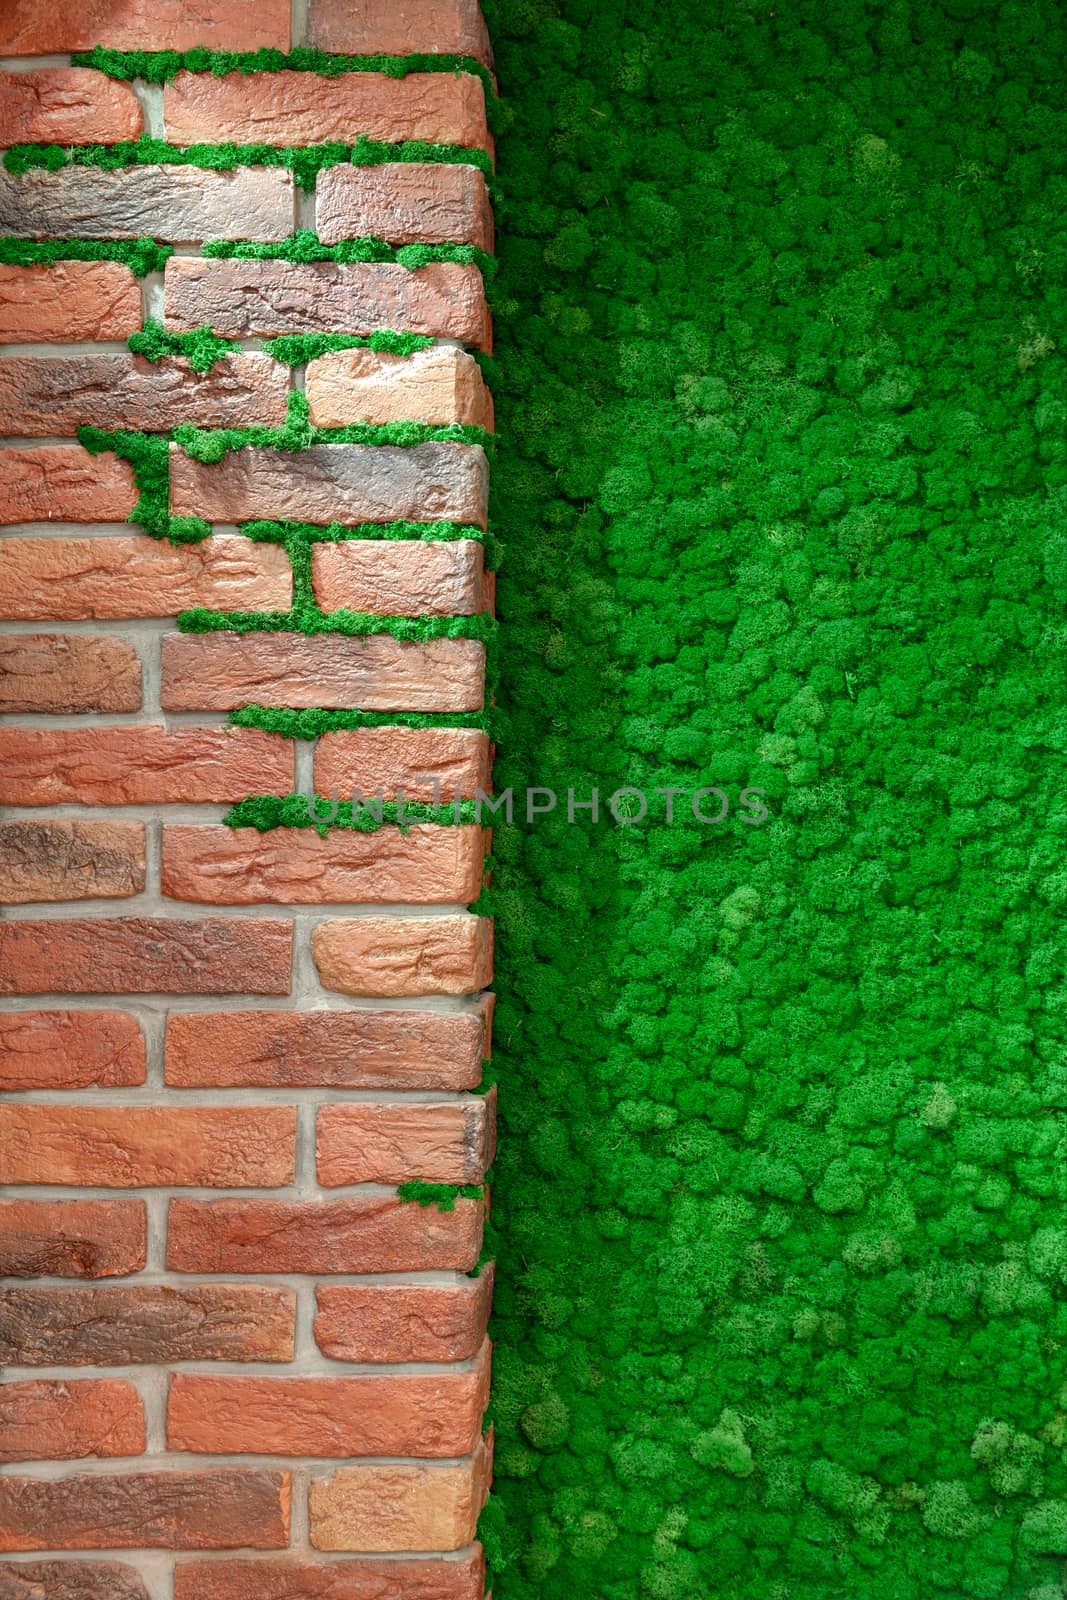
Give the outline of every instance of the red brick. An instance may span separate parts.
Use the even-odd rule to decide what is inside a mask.
[[[398,787],[414,802],[450,802],[457,791],[462,798],[473,799],[476,789],[490,790],[490,745],[487,735],[477,729],[369,727],[323,734],[316,743],[314,754],[314,785],[316,793],[327,796],[337,792],[340,798],[351,798],[354,788],[371,798],[380,790],[385,798],[394,798]],[[430,774],[430,781],[418,781],[422,774]],[[5,745],[0,733],[0,760]],[[436,778],[438,787],[436,794],[432,779]]]
[[[0,898],[10,904],[101,898],[123,898],[142,892],[145,884],[145,829],[141,822],[52,819],[46,821],[18,820],[0,824]]]
[[[0,618],[27,620],[113,619],[174,616],[181,610],[197,606],[227,610],[288,609],[292,598],[291,562],[281,546],[255,543],[239,535],[216,535],[196,544],[174,545],[143,535],[81,539],[8,537],[0,549],[5,575],[4,595],[0,598]]]
[[[130,465],[109,453],[93,458],[79,445],[63,444],[0,449],[0,525],[45,521],[92,523],[124,520],[134,508],[138,498]]]
[[[397,246],[414,243],[468,243],[491,253],[493,246],[493,218],[485,176],[479,168],[462,164],[405,162],[367,166],[337,165],[321,172],[316,189],[316,228],[322,243],[331,245],[350,238],[373,236]]]
[[[480,1183],[490,1162],[495,1119],[495,1097],[483,1096],[449,1103],[383,1102],[324,1105],[317,1111],[317,1179],[324,1188],[367,1182],[398,1185],[413,1180],[451,1184]]]
[[[438,639],[422,644],[400,641],[386,634],[361,637],[285,634],[172,634],[165,635],[162,642],[162,703],[164,710],[229,710],[251,703],[297,708],[328,707],[372,710],[475,711],[484,708],[484,645],[476,640]]]
[[[255,729],[185,727],[166,730],[159,724],[65,729],[0,728],[0,804],[49,805],[70,802],[92,805],[234,802],[253,792],[289,793],[295,784],[293,742]]]
[[[140,710],[142,699],[140,664],[132,644],[110,636],[80,635],[14,634],[0,638],[0,713],[31,712],[66,714],[85,712],[127,712]]]
[[[146,1076],[145,1044],[137,1019],[122,1011],[38,1011],[0,1013],[0,1091],[132,1086],[143,1083]]]
[[[484,1600],[485,1563],[481,1547],[476,1544],[457,1559],[421,1557],[396,1560],[368,1557],[321,1562],[298,1559],[180,1561],[175,1568],[175,1600]],[[41,1600],[20,1593],[9,1600]],[[87,1600],[113,1600],[110,1596],[92,1595]],[[0,1600],[7,1599],[0,1587]]]
[[[360,137],[386,142],[413,140],[487,148],[489,140],[482,83],[471,74],[411,73],[400,79],[376,72],[356,72],[329,78],[305,72],[286,70],[267,73],[230,73],[220,77],[182,72],[167,86],[164,99],[165,132],[170,143],[186,145],[201,141],[299,145],[336,141],[350,144]]]
[[[471,1370],[414,1375],[363,1375],[347,1377],[245,1377],[181,1374],[171,1376],[167,1414],[167,1448],[204,1454],[304,1455],[318,1457],[384,1456],[449,1457],[468,1454],[477,1444],[488,1399],[489,1349],[487,1342]]]
[[[430,917],[371,917],[322,921],[313,928],[311,948],[323,987],[359,997],[387,997],[473,994],[490,984],[492,976],[492,920],[474,915],[460,914]]]
[[[288,1544],[289,1510],[289,1477],[288,1473],[222,1467],[200,1472],[143,1472],[109,1476],[81,1474],[54,1480],[12,1477],[0,1482],[0,1550],[128,1548],[198,1549],[283,1548]]]
[[[424,1284],[320,1285],[316,1287],[315,1341],[323,1354],[332,1359],[361,1363],[450,1362],[469,1359],[477,1352],[485,1337],[492,1297],[493,1267],[490,1262],[476,1278],[462,1277],[451,1285]]]
[[[0,344],[15,342],[75,342],[91,340],[122,340],[140,329],[143,319],[141,293],[131,269],[119,263],[60,261],[53,264],[34,266],[0,265]],[[17,520],[32,520],[21,513]],[[115,459],[108,456],[105,465]]]
[[[0,1350],[10,1363],[29,1367],[158,1365],[178,1361],[291,1361],[294,1351],[295,1294],[290,1290],[250,1284],[168,1285],[65,1288],[40,1287],[0,1291]]]
[[[0,71],[0,144],[7,146],[24,143],[105,144],[137,139],[143,131],[143,113],[132,87],[88,68],[59,67],[16,72]]]
[[[291,1182],[294,1173],[296,1112],[292,1107],[199,1107],[195,1109],[135,1106],[111,1107],[14,1104],[0,1107],[0,1183],[127,1187],[186,1185],[218,1187],[273,1187]]]
[[[10,922],[0,927],[0,994],[70,993],[285,994],[289,992],[292,942],[292,923],[270,919],[210,919],[191,921],[163,918],[129,918]]]
[[[135,355],[92,354],[56,357],[13,357],[0,364],[0,432],[31,437],[75,432],[88,418],[99,428],[165,431],[187,421],[206,427],[241,427],[260,424],[279,424],[285,421],[289,376],[286,367],[261,354],[223,356],[207,375],[196,372],[183,357],[165,357],[156,363]]]
[[[330,1476],[312,1480],[309,1491],[310,1540],[314,1549],[376,1552],[461,1549],[472,1542],[491,1477],[492,1444],[491,1435],[480,1441],[474,1454],[448,1466],[409,1463],[356,1465],[335,1470]]]
[[[210,237],[280,241],[292,234],[295,214],[292,175],[280,168],[246,166],[227,171],[210,171],[186,165],[134,166],[113,170],[71,164],[54,172],[35,168],[18,175],[0,170],[0,232],[22,238],[82,237],[100,239],[154,237],[166,243],[195,243]]]
[[[10,0],[0,23],[0,47],[5,55],[43,55],[88,50],[99,44],[118,50],[184,50],[202,46],[218,50],[289,49],[290,39],[290,9],[288,0],[257,0],[256,5],[234,4],[232,0],[198,0],[194,8],[185,0],[70,0],[53,0],[47,7],[38,0]]]
[[[367,833],[335,828],[322,838],[314,829],[278,828],[262,834],[253,828],[234,829],[218,824],[167,824],[162,831],[162,893],[173,899],[211,904],[433,903],[442,904],[469,903],[480,895],[486,844],[484,831],[472,825],[450,826],[422,823],[405,830],[388,825]]]
[[[470,1270],[477,1261],[481,1243],[484,1206],[481,1200],[458,1199],[452,1212],[378,1196],[362,1196],[326,1201],[227,1199],[203,1201],[176,1197],[170,1204],[167,1264],[171,1271],[199,1273],[281,1272],[362,1274],[384,1272]]]
[[[379,0],[309,0],[308,42],[322,50],[358,54],[387,54],[406,55],[419,52],[471,56],[488,66],[493,64],[488,32],[478,0],[398,0],[394,5],[382,6]]]
[[[380,541],[359,539],[315,544],[312,551],[312,580],[316,598],[323,611],[345,609],[368,613],[411,617],[477,614],[486,608],[482,544],[472,540],[436,541]]]
[[[366,335],[377,330],[400,330],[433,337],[449,337],[479,349],[491,349],[491,326],[481,273],[475,265],[436,263],[413,270],[396,263],[292,263],[265,259],[239,260],[173,257],[165,268],[165,324],[169,329],[190,330],[208,322],[223,337],[273,337],[285,334],[324,331]]]
[[[27,1278],[48,1276],[81,1279],[122,1276],[142,1270],[146,1261],[146,1212],[144,1200],[0,1200],[0,1276]]]
[[[60,1460],[137,1455],[146,1449],[142,1399],[133,1384],[117,1380],[34,1380],[0,1385],[0,1461]]]
[[[336,351],[310,361],[307,369],[306,388],[311,423],[321,427],[413,420],[433,425],[470,424],[492,431],[494,420],[492,396],[472,355],[452,346],[432,346],[404,356],[362,348]]]
[[[169,1014],[166,1026],[166,1082],[175,1087],[334,1087],[352,1089],[470,1089],[480,1082],[486,1030],[480,1014],[366,1010],[285,1012],[265,1010]]]
[[[114,1562],[46,1561],[0,1562],[0,1600],[150,1600],[139,1574],[131,1567]]]

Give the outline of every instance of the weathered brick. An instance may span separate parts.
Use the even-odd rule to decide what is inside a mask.
[[[286,1012],[265,1010],[169,1014],[166,1025],[166,1082],[177,1087],[260,1087],[315,1086],[354,1089],[469,1089],[480,1083],[486,1029],[480,1014],[369,1010]]]
[[[337,141],[351,144],[361,136],[386,143],[413,140],[486,148],[490,144],[481,80],[469,74],[411,73],[400,79],[376,72],[348,73],[329,79],[302,71],[282,71],[267,73],[230,73],[220,77],[181,72],[166,88],[164,99],[165,135],[171,143],[186,145],[201,141],[298,145]]]
[[[0,1290],[0,1350],[12,1365],[49,1367],[61,1364],[99,1366],[155,1365],[178,1361],[290,1361],[294,1350],[295,1294],[290,1290],[249,1283],[184,1286],[164,1285],[60,1288],[40,1287]]]
[[[358,348],[334,352],[309,362],[305,383],[311,422],[317,426],[332,427],[364,422],[380,424],[401,420],[414,420],[433,425],[464,424],[493,429],[493,400],[473,356],[452,346],[432,346],[404,356]]]
[[[289,49],[290,11],[288,0],[256,0],[256,4],[234,4],[232,0],[198,0],[194,7],[185,0],[95,0],[54,0],[46,6],[38,0],[9,0],[0,23],[0,50],[6,55],[42,55],[87,50],[99,44],[118,50],[183,50],[201,46],[219,50]]]
[[[347,1377],[247,1377],[181,1374],[171,1376],[167,1410],[167,1447],[202,1454],[305,1455],[319,1457],[383,1456],[448,1457],[465,1455],[477,1445],[488,1397],[490,1347],[486,1343],[472,1369],[415,1375],[363,1375]]]
[[[9,537],[0,549],[6,580],[0,602],[0,617],[27,620],[111,619],[174,616],[182,609],[199,606],[227,610],[288,609],[292,596],[291,562],[281,546],[254,542],[238,535],[217,535],[196,544],[175,545],[146,536],[82,539]]]
[[[294,1173],[296,1112],[294,1107],[200,1107],[193,1109],[151,1106],[112,1107],[12,1104],[0,1107],[0,1183],[125,1187],[188,1185],[219,1187],[273,1187],[291,1182]]]
[[[46,901],[129,897],[143,890],[145,882],[145,832],[143,822],[52,819],[46,821],[22,820],[0,823],[0,899],[12,904]]]
[[[15,1278],[43,1277],[90,1278],[123,1276],[144,1269],[146,1258],[146,1213],[144,1200],[122,1200],[0,1201],[0,1275]]]
[[[447,441],[432,441],[413,447],[319,444],[297,452],[251,447],[229,453],[218,463],[200,463],[175,445],[171,449],[170,500],[173,512],[199,515],[211,521],[236,522],[258,518],[293,519],[326,524],[336,520],[347,523],[446,520],[486,527],[488,494],[488,464],[482,447]]]
[[[485,1564],[481,1547],[476,1545],[456,1559],[426,1557],[397,1560],[369,1557],[321,1562],[298,1559],[180,1561],[175,1568],[175,1600],[484,1600]],[[40,1596],[13,1594],[9,1600],[41,1600]],[[85,1600],[113,1600],[110,1596],[92,1594]],[[0,1600],[9,1599],[0,1586]],[[75,1600],[65,1594],[60,1600]]]
[[[139,1472],[113,1476],[78,1474],[55,1480],[28,1477],[0,1479],[0,1550],[128,1548],[202,1549],[283,1549],[288,1542],[289,1510],[289,1474],[281,1472],[221,1467],[203,1472]]]
[[[189,921],[165,918],[129,917],[124,918],[10,922],[0,927],[0,994],[64,993],[112,993],[285,994],[289,992],[292,942],[292,923],[270,919],[209,919]]]
[[[0,264],[0,344],[15,342],[69,342],[124,339],[142,327],[141,291],[131,270],[118,262],[60,261],[50,265],[24,266]]]
[[[93,458],[79,444],[0,448],[0,524],[7,525],[37,521],[92,523],[124,520],[134,508],[138,498],[130,464],[109,453]]]
[[[372,236],[398,246],[413,243],[467,243],[491,252],[493,248],[493,218],[485,176],[479,168],[463,164],[407,162],[368,166],[336,165],[321,172],[316,189],[316,229],[323,244],[331,245],[350,238]]]
[[[321,1201],[226,1199],[202,1201],[177,1197],[170,1202],[167,1264],[172,1271],[197,1273],[282,1272],[359,1274],[386,1272],[471,1270],[477,1260],[481,1243],[484,1206],[481,1200],[458,1199],[451,1213],[381,1195]]]
[[[449,337],[483,350],[491,347],[491,326],[481,274],[476,266],[439,262],[414,270],[395,263],[291,263],[282,261],[171,258],[165,268],[165,324],[174,330],[189,330],[208,323],[224,337],[268,337],[312,331],[331,331],[365,336],[377,330],[400,330],[433,337]]]
[[[289,370],[264,354],[233,354],[222,357],[208,374],[197,373],[182,357],[164,357],[156,363],[135,355],[93,354],[76,356],[10,358],[0,364],[0,432],[29,437],[71,433],[89,419],[98,427],[165,431],[186,420],[207,427],[238,427],[285,422]]]
[[[487,27],[477,0],[402,0],[386,7],[377,0],[310,0],[308,23],[308,42],[327,51],[374,54],[378,53],[403,55],[420,52],[471,56],[490,67],[493,63]]]
[[[350,798],[354,789],[373,797],[380,789],[385,799],[393,798],[399,787],[411,801],[433,803],[438,799],[449,804],[457,791],[462,798],[472,798],[478,787],[488,793],[490,749],[488,737],[478,729],[372,727],[326,733],[317,740],[314,753],[314,786],[317,793],[328,796],[335,792],[342,798]],[[0,733],[0,767],[5,744]],[[432,780],[436,779],[439,788],[435,794]],[[4,794],[0,777],[0,802]]]
[[[135,650],[128,641],[108,636],[80,635],[14,634],[0,637],[0,711],[5,713],[30,712],[65,714],[88,712],[130,712],[140,709],[142,701],[140,664]]]
[[[483,552],[481,544],[473,540],[435,541],[378,541],[364,539],[315,544],[312,554],[312,580],[317,601],[324,611],[343,609],[384,615],[419,616],[471,615],[484,610],[485,596]]]
[[[449,1103],[422,1104],[409,1101],[394,1103],[349,1103],[320,1106],[317,1116],[316,1139],[316,1167],[319,1184],[326,1187],[372,1182],[397,1185],[413,1180],[451,1184],[481,1183],[490,1160],[495,1121],[495,1096],[488,1095]]]
[[[318,904],[331,902],[456,904],[473,902],[481,891],[485,850],[484,831],[472,825],[444,826],[423,822],[404,830],[388,825],[368,833],[337,829],[322,837],[313,829],[278,828],[264,834],[253,828],[234,829],[218,824],[169,824],[164,827],[162,846],[162,893],[174,899],[228,905],[263,903]]]
[[[444,1551],[463,1548],[471,1543],[490,1482],[492,1451],[491,1436],[484,1438],[472,1455],[452,1465],[390,1464],[362,1464],[338,1469],[327,1477],[312,1479],[309,1490],[310,1542],[318,1550],[360,1550],[368,1553],[411,1550]]]
[[[312,953],[324,988],[362,997],[387,997],[471,994],[487,986],[492,976],[492,923],[489,918],[466,914],[426,917],[372,917],[328,920],[317,924],[312,933]]]
[[[328,1358],[359,1363],[450,1362],[469,1359],[478,1351],[485,1337],[492,1297],[493,1265],[487,1263],[477,1278],[461,1277],[452,1285],[423,1284],[319,1285],[316,1289],[315,1341]]]
[[[254,729],[187,727],[166,730],[160,724],[66,729],[0,728],[0,804],[50,805],[68,802],[103,805],[214,802],[234,802],[253,792],[289,793],[294,785],[294,746],[290,740]]]
[[[295,214],[292,176],[281,168],[241,167],[226,172],[179,165],[137,166],[114,170],[72,165],[53,172],[34,168],[20,175],[0,171],[0,229],[5,234],[26,238],[80,237],[85,238],[154,238],[171,243],[189,243],[211,238],[281,241],[292,234]]]
[[[0,1461],[62,1460],[137,1455],[145,1450],[145,1430],[142,1400],[136,1388],[127,1381],[106,1380],[33,1380],[0,1385]]]
[[[367,710],[480,711],[484,704],[484,646],[477,640],[438,639],[422,644],[400,641],[388,635],[361,637],[285,634],[173,634],[166,634],[162,642],[162,705],[165,710],[228,710],[251,703],[293,707],[359,707]]]
[[[37,1011],[0,1013],[0,1093],[22,1090],[129,1086],[144,1083],[146,1075],[145,1043],[135,1017],[120,1011]]]
[[[46,1561],[0,1562],[0,1600],[148,1600],[148,1594],[140,1575],[131,1567],[114,1562]]]
[[[0,145],[7,146],[24,143],[92,143],[109,144],[138,138],[143,130],[143,113],[132,87],[88,68],[59,67],[16,72],[0,71]]]

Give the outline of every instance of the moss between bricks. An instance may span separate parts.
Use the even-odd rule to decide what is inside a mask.
[[[479,1199],[484,1197],[486,1185],[460,1185],[440,1184],[418,1181],[412,1181],[398,1187],[396,1193],[401,1201],[416,1203],[424,1208],[432,1205],[442,1212],[452,1212],[458,1198]]]
[[[297,710],[251,704],[228,713],[227,722],[230,726],[259,729],[285,738],[311,740],[332,732],[391,726],[421,729],[450,728],[474,729],[490,733],[493,713],[436,713],[378,712],[313,708]]]
[[[190,608],[179,613],[177,619],[178,630],[189,633],[230,632],[241,634],[252,632],[287,632],[309,635],[332,634],[353,637],[387,634],[401,641],[419,643],[440,639],[468,639],[487,643],[496,637],[498,624],[490,613],[445,617],[409,617],[372,613],[361,613],[343,609],[325,613],[314,604],[306,604],[287,611],[264,612],[244,611],[216,611],[203,608]]]
[[[125,265],[138,277],[162,270],[173,252],[173,247],[145,238],[129,241],[65,240],[31,241],[4,235],[0,240],[0,264],[22,266],[53,265],[60,261],[112,261]]]
[[[428,803],[378,801],[374,795],[368,796],[363,804],[354,805],[351,800],[333,800],[329,797],[294,794],[287,796],[263,795],[249,796],[234,805],[222,819],[223,824],[232,828],[250,827],[264,833],[279,828],[314,828],[322,838],[333,828],[349,831],[374,832],[384,826],[396,826],[404,833],[415,823],[436,823],[443,826],[471,825],[479,822],[475,801],[468,800],[436,806]]]
[[[324,247],[313,230],[300,230],[280,242],[207,240],[201,247],[201,256],[212,259],[272,259],[301,262],[335,261],[344,264],[393,263],[414,271],[437,262],[476,266],[488,284],[496,272],[496,259],[475,246],[450,243],[435,245],[417,244],[395,247],[373,237],[352,239]],[[50,265],[66,260],[119,262],[128,266],[138,277],[163,269],[174,247],[146,238],[133,241],[59,240],[33,241],[4,235],[0,239],[0,265]]]

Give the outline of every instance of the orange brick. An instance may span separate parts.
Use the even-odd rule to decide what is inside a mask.
[[[71,0],[53,0],[46,6],[38,0],[8,0],[0,24],[0,50],[7,55],[42,55],[89,50],[100,44],[115,50],[185,50],[200,46],[218,50],[288,49],[290,41],[290,0],[256,0],[256,5],[233,4],[231,0],[198,0],[194,8],[185,0]]]
[[[127,641],[107,636],[79,635],[13,634],[0,638],[0,713],[37,712],[64,714],[87,712],[127,712],[139,710],[142,702],[140,663],[133,647]]]
[[[419,52],[471,56],[491,67],[492,55],[487,27],[478,0],[407,0],[385,7],[377,0],[310,0],[308,23],[308,43],[324,50],[349,53],[406,55]]]
[[[472,799],[478,787],[488,793],[490,782],[490,745],[487,735],[476,729],[427,728],[423,729],[384,726],[324,733],[316,743],[314,754],[314,787],[317,794],[351,799],[354,788],[371,798],[380,790],[386,800],[394,798],[399,787],[412,802],[450,802],[457,791],[462,798]],[[0,733],[0,757],[4,747]]]
[[[417,1102],[336,1104],[320,1106],[317,1119],[317,1174],[320,1185],[330,1187],[367,1182],[401,1184],[413,1180],[451,1184],[480,1183],[492,1158],[492,1146],[495,1130],[495,1094],[450,1103],[421,1104]]]
[[[34,1380],[0,1385],[0,1461],[60,1460],[137,1455],[145,1450],[145,1431],[142,1398],[130,1382],[106,1380]]]
[[[145,1043],[137,1019],[121,1011],[80,1011],[42,1010],[0,1013],[0,1092],[41,1089],[73,1089],[130,1086],[144,1083],[146,1075]]]
[[[129,917],[109,919],[24,920],[0,925],[0,994],[76,993],[287,994],[290,988],[292,923],[248,918],[187,921],[167,918]]]
[[[335,244],[348,238],[373,236],[397,246],[413,243],[468,243],[491,253],[493,246],[493,218],[485,176],[479,168],[460,164],[407,162],[365,166],[337,165],[321,172],[316,189],[316,229],[323,244]]]
[[[434,346],[403,356],[361,348],[337,351],[314,359],[307,365],[306,384],[310,421],[317,426],[332,427],[362,422],[371,423],[412,420],[434,425],[467,424],[493,430],[494,420],[492,396],[472,355],[450,346]]]
[[[368,1553],[419,1550],[450,1550],[463,1548],[473,1540],[479,1515],[486,1498],[491,1475],[492,1444],[491,1435],[479,1442],[474,1454],[452,1465],[391,1464],[357,1465],[339,1469],[327,1477],[312,1480],[309,1492],[311,1546],[320,1550],[360,1550]]]
[[[379,541],[358,539],[349,541],[316,543],[312,550],[312,581],[317,601],[324,611],[345,610],[404,617],[471,615],[485,610],[485,588],[482,544],[471,540],[437,541]]]
[[[340,919],[321,922],[313,929],[311,947],[321,982],[326,988],[361,997],[387,997],[472,994],[487,986],[492,977],[492,920],[463,914],[422,918],[411,917]]]
[[[139,1572],[122,1563],[69,1560],[19,1561],[15,1562],[0,1562],[0,1594],[4,1600],[150,1600]],[[462,1600],[467,1600],[466,1592],[462,1591]],[[475,1600],[481,1600],[480,1589]]]
[[[456,1559],[424,1557],[397,1560],[368,1557],[318,1562],[301,1558],[180,1561],[175,1568],[175,1600],[484,1600],[485,1564],[481,1547],[477,1544]],[[84,1596],[55,1595],[54,1600],[141,1600],[136,1596],[91,1593]],[[33,1596],[18,1594],[10,1600],[36,1600]]]
[[[70,342],[124,339],[140,329],[143,320],[141,292],[130,268],[114,262],[60,261],[50,265],[24,266],[0,264],[0,344],[15,342]],[[40,455],[67,447],[43,447],[31,454]],[[105,455],[101,464],[109,470],[116,458]],[[15,503],[20,515],[14,520],[33,520]],[[82,454],[87,470],[92,458]],[[132,502],[118,516],[124,516],[132,507]],[[127,475],[131,470],[123,463]]]
[[[89,68],[58,67],[16,72],[0,71],[0,144],[6,146],[25,143],[106,144],[138,139],[143,130],[143,113],[132,87]]]
[[[35,902],[128,897],[145,889],[145,828],[140,822],[51,819],[46,821],[22,820],[0,823],[0,899],[14,905]]]
[[[476,1278],[462,1277],[452,1285],[421,1284],[317,1285],[314,1336],[321,1353],[333,1359],[360,1363],[451,1362],[472,1358],[485,1337],[492,1297],[493,1267],[490,1262]]]
[[[169,430],[181,422],[192,422],[205,427],[237,427],[284,422],[289,381],[287,369],[264,354],[224,355],[207,375],[196,372],[182,357],[164,357],[156,363],[135,355],[96,353],[56,357],[13,357],[0,364],[0,432],[29,437],[73,433],[88,417],[99,428]]]
[[[143,1200],[72,1200],[50,1201],[16,1200],[0,1201],[0,1275],[15,1278],[49,1277],[88,1278],[124,1276],[144,1269],[146,1258],[146,1212]]]

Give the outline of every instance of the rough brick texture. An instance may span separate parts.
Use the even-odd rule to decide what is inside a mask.
[[[139,710],[142,702],[140,665],[136,651],[130,643],[111,636],[76,635],[14,634],[0,637],[0,713],[35,712],[63,714],[90,712],[130,712]]]
[[[472,915],[448,915],[429,918],[374,917],[323,921],[312,934],[312,952],[324,986],[346,994],[367,997],[396,997],[469,994],[484,988],[492,978],[492,925],[488,919]]]
[[[41,1379],[0,1385],[0,1461],[64,1460],[138,1455],[146,1448],[143,1406],[138,1390],[129,1382],[118,1380],[91,1380],[69,1381]]]
[[[344,609],[382,615],[431,616],[471,615],[485,609],[486,596],[482,546],[474,540],[376,542],[367,540],[315,544],[312,554],[312,582],[317,601],[324,611]]]
[[[453,1362],[472,1358],[484,1340],[491,1302],[493,1271],[491,1263],[476,1278],[464,1277],[447,1286],[423,1284],[321,1285],[317,1288],[314,1333],[318,1347],[332,1359],[356,1362]]]
[[[323,244],[335,244],[344,239],[369,236],[383,238],[392,245],[462,243],[492,251],[493,223],[485,177],[479,168],[460,164],[387,163],[374,166],[337,165],[322,172],[316,190],[316,229]]]
[[[0,1013],[0,1092],[39,1089],[73,1089],[132,1086],[145,1082],[146,1072],[145,1038],[135,1017],[120,1011],[29,1011]]]
[[[94,70],[81,68],[45,68],[21,72],[0,71],[0,144],[7,146],[23,143],[111,143],[138,138],[143,130],[143,114],[133,88]]]
[[[52,1560],[0,1562],[0,1600],[148,1600],[148,1592],[138,1573],[131,1566],[111,1561],[92,1562],[73,1560],[53,1561]]]
[[[295,779],[292,743],[254,729],[185,727],[169,730],[151,725],[51,729],[12,727],[0,729],[0,803],[33,806],[73,802],[88,805],[233,802],[254,791],[288,793]]]
[[[475,729],[381,727],[339,731],[325,734],[317,741],[314,757],[314,787],[318,794],[350,798],[354,789],[370,797],[381,791],[385,799],[393,798],[399,788],[414,802],[433,803],[439,798],[449,803],[457,792],[463,800],[473,798],[477,789],[489,792],[490,745],[486,735]],[[4,747],[0,733],[0,756]]]
[[[175,1571],[175,1600],[482,1600],[486,1565],[479,1545],[452,1559],[426,1557],[403,1559],[360,1557],[324,1561],[304,1560],[256,1559],[198,1561],[194,1559],[178,1561]],[[140,1596],[88,1592],[85,1600],[140,1600]],[[10,1600],[32,1600],[32,1596],[12,1593]],[[0,1600],[9,1600],[5,1590],[0,1586]],[[64,1594],[56,1600],[74,1600]]]
[[[87,1279],[123,1276],[140,1271],[146,1264],[146,1212],[143,1200],[76,1200],[40,1201],[23,1199],[0,1201],[0,1275],[13,1278],[54,1277]]]
[[[468,55],[491,67],[492,57],[488,33],[477,0],[403,0],[385,7],[377,0],[309,0],[309,43],[325,50],[364,53],[406,54],[418,51],[442,54]]]
[[[46,6],[38,0],[10,0],[0,24],[0,47],[5,55],[41,55],[87,50],[100,43],[117,50],[183,50],[201,46],[221,50],[287,49],[290,41],[290,9],[288,0],[256,0],[256,4],[233,4],[231,0],[198,0],[194,8],[185,0],[53,0]]]
[[[493,429],[492,398],[473,356],[453,347],[434,346],[403,357],[360,348],[336,352],[312,361],[307,368],[306,383],[310,419],[316,426],[335,427],[356,423],[384,423],[401,420],[414,420],[433,425],[464,424]]]
[[[414,1180],[452,1184],[479,1184],[492,1157],[495,1103],[489,1095],[450,1104],[387,1103],[326,1105],[320,1108],[317,1119],[317,1171],[320,1185],[331,1187],[368,1182],[399,1184]]]
[[[30,266],[0,265],[0,342],[74,342],[90,340],[122,340],[137,331],[142,323],[141,291],[130,269],[120,263],[60,261],[52,265]]]
[[[0,171],[0,231],[23,238],[83,237],[97,239],[155,237],[167,242],[184,243],[208,238],[282,240],[293,231],[294,197],[292,176],[281,169],[246,167],[220,172],[175,165],[156,167],[146,165],[111,171],[72,165],[53,172],[35,168],[19,176]]]
[[[360,1550],[370,1552],[461,1549],[471,1542],[487,1490],[491,1464],[491,1440],[480,1441],[473,1455],[450,1465],[369,1464],[340,1468],[329,1476],[312,1479],[309,1496],[311,1543],[318,1550]]]
[[[49,821],[23,820],[0,824],[0,899],[13,904],[33,902],[129,897],[140,892],[145,886],[145,832],[143,823],[54,819]]]
[[[111,454],[93,457],[75,443],[0,449],[0,525],[39,521],[47,522],[94,523],[125,520],[138,500],[131,465]]]
[[[0,927],[0,992],[9,994],[224,993],[285,994],[289,992],[292,937],[291,924],[273,920],[184,920],[144,917],[106,919],[69,919],[50,921],[14,921]]]
[[[100,427],[165,431],[186,420],[205,427],[241,427],[284,422],[288,377],[286,369],[263,354],[223,356],[208,374],[196,373],[182,357],[165,357],[156,364],[134,355],[98,354],[51,358],[9,358],[0,365],[0,428],[5,434],[32,437],[73,433],[88,416]]]

